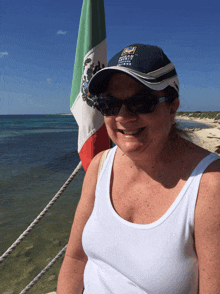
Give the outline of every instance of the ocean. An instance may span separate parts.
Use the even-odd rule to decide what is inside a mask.
[[[4,253],[7,249],[39,214],[68,178],[75,168],[80,160],[77,151],[77,141],[78,127],[72,115],[0,115],[0,210],[0,256]],[[0,266],[0,294],[18,294],[49,262],[67,243],[76,207],[80,196],[82,183],[85,172],[81,169],[67,189],[46,215],[32,231]],[[61,258],[28,293],[42,294],[55,291],[57,278],[63,258]],[[204,128],[208,125],[195,122],[180,120],[180,128]]]

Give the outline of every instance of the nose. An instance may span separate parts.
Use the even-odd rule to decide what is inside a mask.
[[[127,107],[124,103],[121,107],[119,112],[117,116],[116,117],[116,121],[120,122],[129,121],[133,121],[137,120],[137,114],[128,109]]]

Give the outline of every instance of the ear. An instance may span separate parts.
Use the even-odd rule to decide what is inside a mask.
[[[175,122],[175,116],[180,104],[180,102],[178,98],[176,98],[170,105],[170,114],[172,121],[173,125]]]

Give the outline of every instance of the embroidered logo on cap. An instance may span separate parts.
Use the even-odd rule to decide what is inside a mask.
[[[126,47],[122,52],[121,56],[128,55],[134,55],[137,48],[137,46],[129,46],[131,47]]]
[[[117,66],[131,66],[131,63],[134,56],[135,52],[137,48],[137,46],[131,46],[124,48],[124,49],[121,54],[121,57],[119,57]]]

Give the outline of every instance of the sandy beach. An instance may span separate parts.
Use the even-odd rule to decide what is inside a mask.
[[[189,129],[192,139],[193,142],[202,147],[210,151],[210,152],[214,152],[220,154],[220,120],[209,119],[207,118],[201,118],[203,119],[193,117],[183,116],[176,116],[177,119],[181,119],[195,121],[202,123],[204,123],[210,126],[210,128],[196,129]]]

